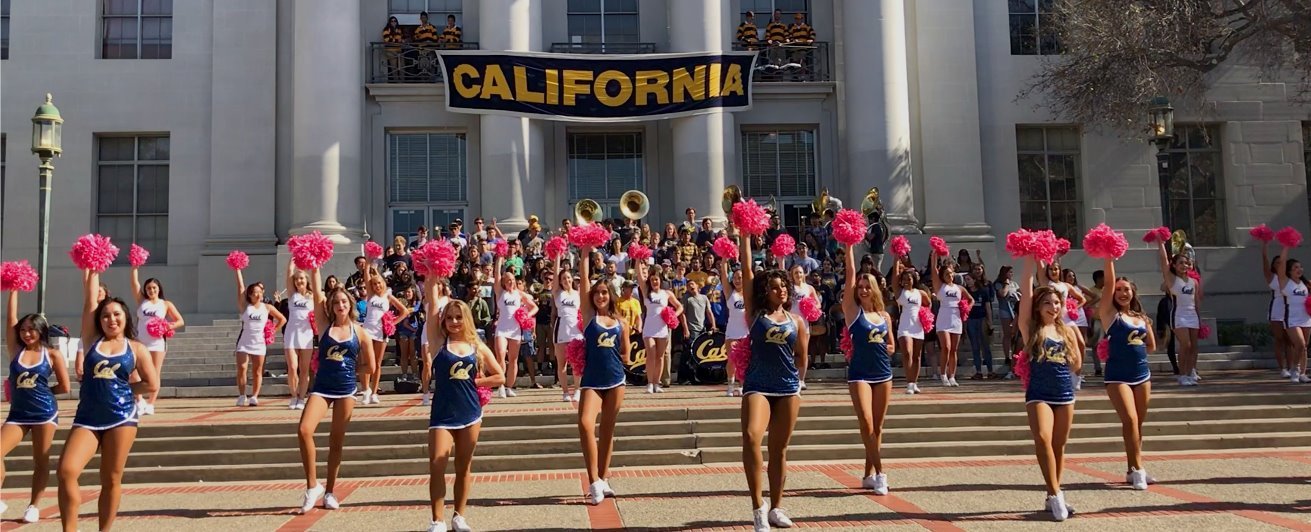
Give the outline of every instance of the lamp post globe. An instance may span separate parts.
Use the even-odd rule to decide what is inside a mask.
[[[39,176],[40,208],[38,271],[39,277],[37,288],[37,311],[39,315],[45,316],[47,266],[48,262],[50,201],[51,182],[54,168],[51,160],[62,153],[62,128],[63,120],[57,107],[54,107],[52,95],[47,93],[43,104],[39,106],[32,120],[32,152],[40,158]]]

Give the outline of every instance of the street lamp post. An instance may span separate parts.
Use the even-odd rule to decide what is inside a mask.
[[[54,168],[51,160],[62,153],[62,125],[63,121],[58,109],[52,104],[52,95],[47,93],[44,102],[37,110],[32,119],[33,128],[31,150],[42,160],[39,168],[40,180],[40,212],[38,269],[39,277],[37,289],[37,311],[39,315],[45,316],[45,291],[47,274],[51,183]]]
[[[1149,105],[1149,125],[1152,142],[1157,146],[1157,169],[1161,206],[1162,224],[1167,227],[1173,227],[1170,204],[1169,189],[1170,170],[1168,149],[1175,140],[1174,123],[1174,111],[1167,97],[1159,96],[1152,99]]]

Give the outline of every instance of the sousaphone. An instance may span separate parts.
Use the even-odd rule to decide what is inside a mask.
[[[575,222],[580,225],[595,223],[599,222],[602,218],[602,209],[598,202],[591,199],[584,199],[577,202],[574,208]]]
[[[639,220],[645,217],[649,213],[650,205],[648,197],[642,192],[637,190],[629,190],[622,195],[619,202],[619,207],[622,215],[626,218],[633,220]]]

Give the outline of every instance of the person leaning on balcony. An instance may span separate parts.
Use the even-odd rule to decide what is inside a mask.
[[[387,72],[389,79],[394,80],[400,77],[401,73],[400,64],[401,45],[405,42],[405,37],[403,29],[399,25],[399,20],[393,16],[388,19],[387,24],[382,31],[382,39],[385,44],[384,49],[384,55],[387,67]]]
[[[809,63],[815,40],[815,33],[813,28],[806,24],[803,13],[795,13],[794,18],[794,23],[788,27],[788,43],[795,47],[790,53],[790,60],[786,67],[791,68],[801,68]]]
[[[747,11],[745,15],[745,20],[739,24],[736,33],[735,41],[742,46],[744,50],[754,50],[758,49],[759,39],[758,29],[754,22],[755,14],[751,11]]]
[[[462,42],[462,29],[456,25],[456,19],[454,15],[448,15],[446,24],[441,33],[441,42],[446,44],[445,48],[452,49],[459,49]]]
[[[424,11],[419,14],[420,24],[413,30],[412,39],[417,46],[417,75],[424,77],[432,77],[436,71],[435,48],[439,40],[437,29],[429,21],[428,13]]]
[[[766,28],[765,34],[767,43],[770,47],[769,50],[770,62],[776,66],[781,63],[784,56],[784,51],[781,46],[787,42],[788,35],[787,26],[783,23],[781,10],[774,10],[772,18]]]

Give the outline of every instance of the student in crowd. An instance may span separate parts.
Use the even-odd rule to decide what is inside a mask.
[[[758,49],[759,39],[759,31],[755,23],[755,14],[751,11],[747,11],[743,20],[737,28],[735,36],[735,42],[745,50],[752,51]]]

